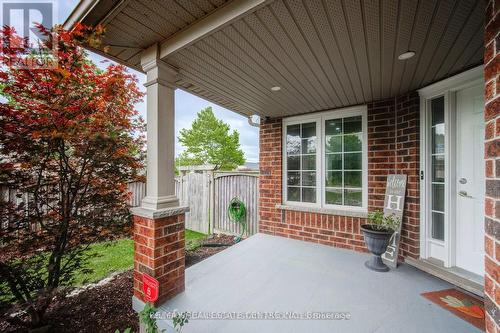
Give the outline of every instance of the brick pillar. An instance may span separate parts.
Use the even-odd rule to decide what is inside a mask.
[[[485,248],[486,252],[485,259],[485,290],[486,332],[500,332],[500,313],[499,309],[500,299],[500,196],[500,82],[499,74],[500,64],[500,1],[489,0],[486,8],[484,41],[485,45],[484,62],[485,96],[485,123],[486,127],[485,148],[486,178],[485,219]]]
[[[143,272],[159,281],[159,294],[158,299],[153,305],[158,306],[167,300],[184,291],[185,285],[185,236],[184,232],[185,228],[185,208],[179,208],[162,211],[149,212],[141,208],[137,208],[133,210],[134,217],[134,296],[140,300],[145,301],[143,292],[142,279]]]

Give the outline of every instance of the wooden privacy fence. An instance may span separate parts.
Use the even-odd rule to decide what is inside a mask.
[[[146,194],[146,184],[142,182],[131,182],[129,183],[128,184],[128,189],[131,194],[131,195],[129,199],[129,205],[132,207],[136,207],[140,206],[142,198],[144,198]]]
[[[176,194],[179,198],[181,204],[189,206],[190,211],[186,213],[186,228],[204,233],[219,232],[239,235],[241,230],[239,225],[229,220],[227,210],[230,200],[235,197],[239,198],[245,204],[247,211],[247,226],[246,237],[255,234],[258,229],[258,199],[259,193],[258,188],[259,174],[255,171],[222,172],[214,171],[212,166],[197,166],[193,167],[180,167],[181,174],[176,180]],[[139,206],[141,199],[146,195],[144,183],[129,183],[129,189],[132,193],[130,201],[130,206]]]

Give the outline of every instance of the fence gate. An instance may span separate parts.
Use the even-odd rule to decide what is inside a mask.
[[[179,198],[180,204],[188,206],[189,210],[185,216],[185,228],[207,234],[209,233],[210,209],[210,181],[212,173],[210,168],[199,167],[194,169],[188,169],[180,168],[181,172],[180,176],[176,181],[176,193]]]
[[[215,184],[215,207],[213,228],[215,232],[222,232],[240,235],[241,231],[240,225],[229,220],[227,211],[229,203],[233,197],[237,197],[245,204],[247,211],[247,231],[245,236],[249,236],[257,233],[258,213],[258,185],[259,177],[258,173],[245,172],[229,173],[220,172],[215,174],[214,178]]]

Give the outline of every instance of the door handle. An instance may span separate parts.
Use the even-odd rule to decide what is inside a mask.
[[[463,191],[459,191],[458,194],[463,197],[470,198],[474,198],[471,196],[469,196],[467,192],[462,190]]]

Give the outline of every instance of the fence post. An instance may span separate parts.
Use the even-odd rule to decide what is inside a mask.
[[[209,173],[209,234],[213,233],[215,222],[215,187],[214,174],[214,170],[210,170]]]

